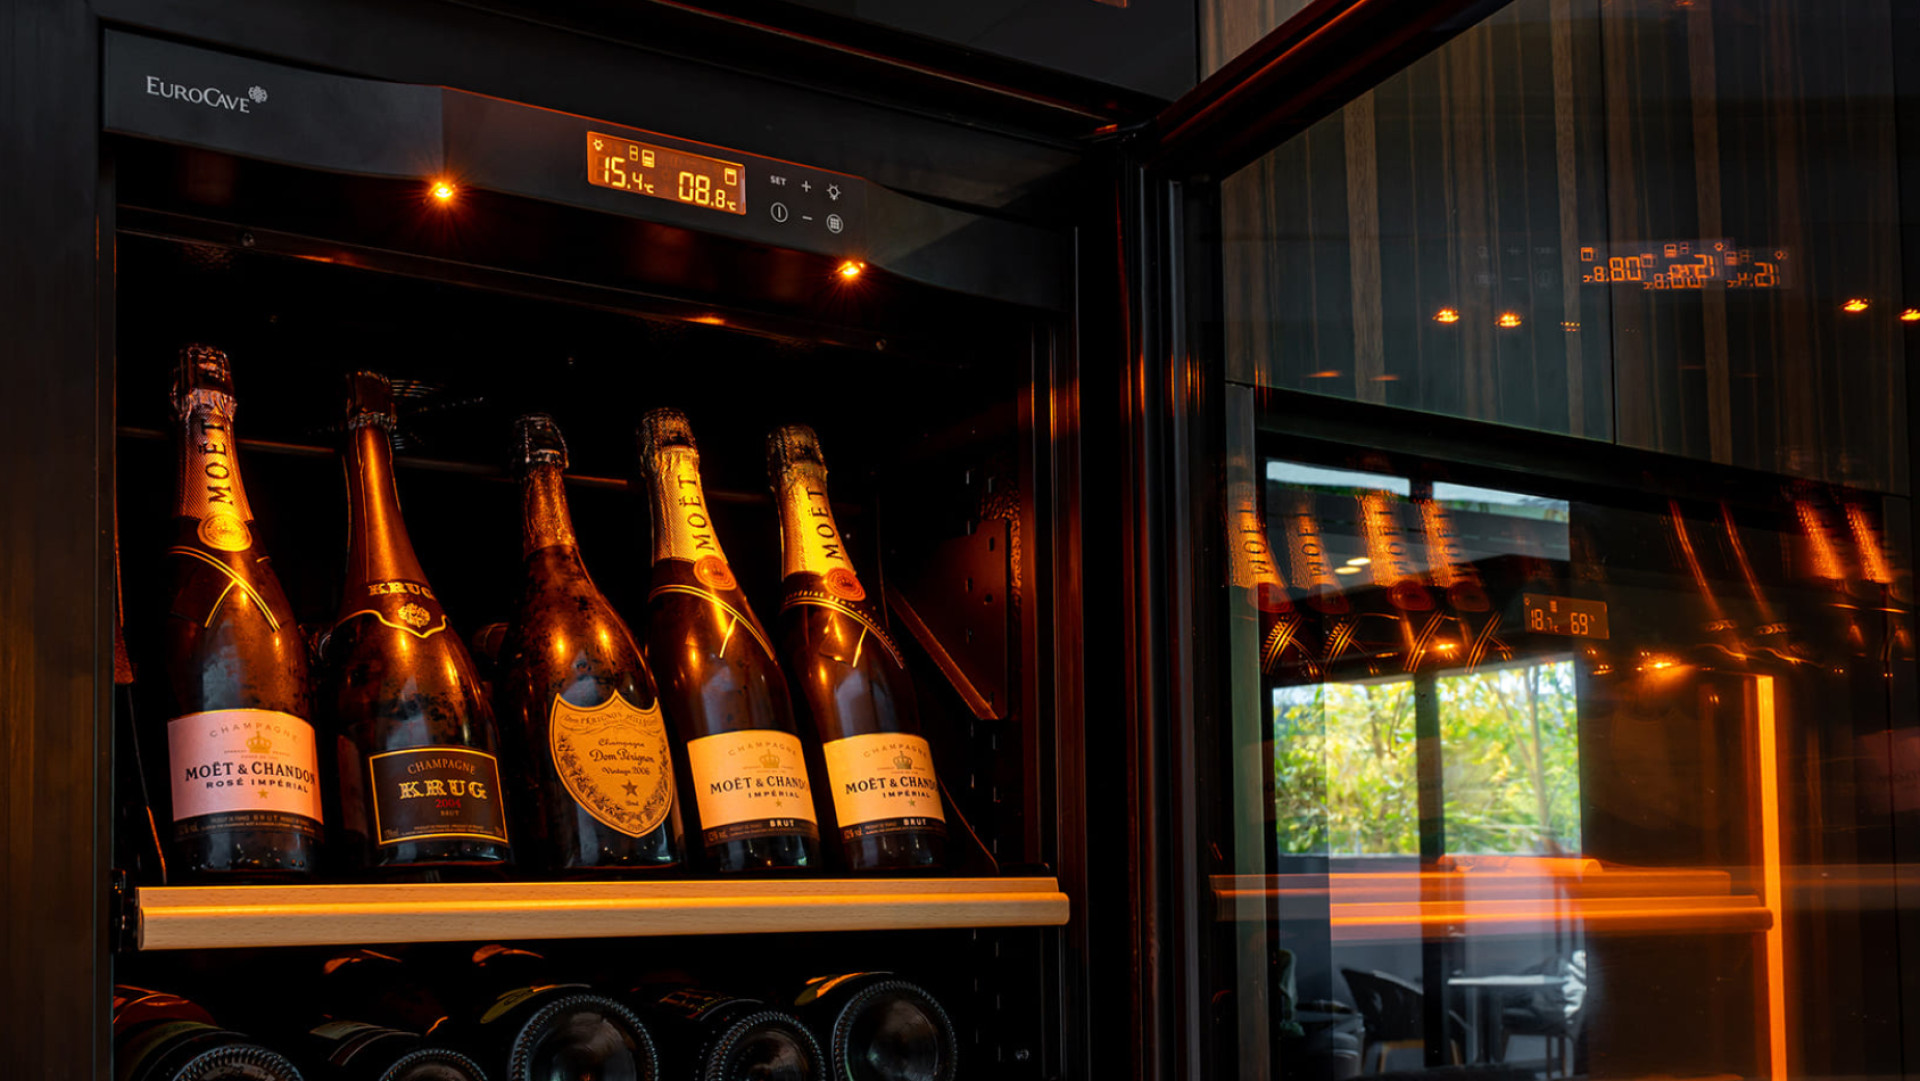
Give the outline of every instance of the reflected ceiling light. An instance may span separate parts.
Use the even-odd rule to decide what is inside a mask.
[[[1344,566],[1333,569],[1336,575],[1348,575],[1360,573],[1360,568],[1352,566]]]
[[[1458,322],[1460,318],[1460,314],[1457,309],[1450,307],[1443,307],[1433,317],[1435,321],[1444,324],[1450,324]]]
[[[1522,318],[1518,312],[1508,311],[1500,314],[1496,320],[1497,326],[1504,328],[1516,328],[1522,326]]]
[[[1307,374],[1309,378],[1332,378],[1337,377],[1342,374],[1340,370],[1322,370]]]
[[[1904,322],[1911,323],[1920,322],[1920,308],[1907,308],[1900,313],[1899,319]]]
[[[1371,377],[1371,381],[1378,382],[1389,382],[1396,381],[1401,377],[1396,374],[1385,374]]]
[[[1580,323],[1576,321],[1562,321],[1563,330],[1569,333],[1577,333],[1580,328]]]
[[[1857,313],[1866,311],[1869,307],[1869,302],[1861,298],[1850,298],[1842,305],[1843,311],[1850,313]]]
[[[849,281],[857,279],[864,273],[866,266],[864,262],[853,260],[847,260],[838,267],[836,272],[841,279]]]
[[[1351,558],[1346,561],[1347,566],[1357,567],[1369,565],[1371,561],[1369,557],[1362,556]]]
[[[450,203],[456,196],[458,192],[456,185],[449,180],[442,179],[432,182],[430,189],[430,194],[435,201],[444,204]]]

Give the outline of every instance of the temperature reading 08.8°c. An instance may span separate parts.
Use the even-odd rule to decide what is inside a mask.
[[[734,214],[745,214],[744,168],[741,164],[589,131],[587,138],[587,178],[590,184]]]

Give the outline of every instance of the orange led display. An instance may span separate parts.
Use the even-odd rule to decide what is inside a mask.
[[[744,165],[597,133],[587,133],[587,178],[590,184],[734,214],[745,215]]]
[[[1695,240],[1584,246],[1579,249],[1582,283],[1631,285],[1649,291],[1689,291],[1710,288],[1743,289],[1773,289],[1788,286],[1789,251],[1782,249],[1754,249],[1738,247],[1731,239]]]

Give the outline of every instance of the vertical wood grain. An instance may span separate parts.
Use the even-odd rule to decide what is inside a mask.
[[[1354,338],[1353,366],[1357,396],[1363,401],[1386,401],[1384,377],[1387,373],[1382,322],[1382,270],[1374,96],[1370,91],[1347,106],[1343,118],[1347,188],[1348,233]]]
[[[1578,253],[1582,245],[1580,227],[1581,171],[1578,159],[1578,126],[1581,118],[1575,86],[1575,20],[1571,0],[1551,0],[1549,11],[1549,43],[1552,57],[1554,149],[1562,305],[1569,320],[1579,321],[1583,305],[1581,296],[1583,267]],[[1604,435],[1587,430],[1586,378],[1582,348],[1584,338],[1577,332],[1564,335],[1567,397],[1568,433],[1575,435]],[[1595,327],[1587,332],[1590,338],[1603,328]]]
[[[1721,159],[1718,110],[1718,80],[1715,63],[1714,18],[1712,4],[1702,3],[1686,9],[1685,26],[1694,154],[1699,240],[1709,240],[1723,236]],[[1711,460],[1724,463],[1733,462],[1730,371],[1728,347],[1727,298],[1724,289],[1711,288],[1701,291],[1703,333],[1701,360],[1705,367],[1708,440]]]
[[[103,544],[98,376],[95,200],[98,172],[96,31],[86,5],[75,0],[15,0],[0,7],[0,163],[0,269],[0,445],[7,468],[0,470],[0,737],[4,738],[8,774],[0,798],[0,980],[4,981],[0,1042],[6,1075],[36,1081],[77,1081],[107,1076],[107,960],[104,949],[107,836],[107,731],[111,685],[110,548]]]

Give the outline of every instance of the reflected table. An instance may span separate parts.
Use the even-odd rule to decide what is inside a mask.
[[[1489,1063],[1494,1061],[1492,1053],[1499,1037],[1500,1008],[1495,998],[1500,990],[1533,989],[1557,985],[1565,981],[1563,976],[1537,973],[1449,977],[1448,987],[1471,991],[1470,1024],[1473,1030],[1475,1046],[1469,1058],[1472,1062]]]

